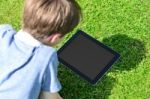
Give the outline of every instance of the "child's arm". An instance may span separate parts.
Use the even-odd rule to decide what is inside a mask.
[[[43,75],[41,86],[40,97],[39,95],[40,99],[62,99],[59,94],[58,92],[61,90],[61,85],[59,81],[57,75],[57,71],[59,70],[57,70],[59,63],[58,59],[57,52],[55,49],[51,56],[51,58],[47,67],[45,70],[44,74]]]
[[[42,91],[40,93],[39,99],[62,99],[59,94],[60,93],[53,93]]]

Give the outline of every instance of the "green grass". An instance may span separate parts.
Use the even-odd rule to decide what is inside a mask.
[[[79,26],[72,32],[65,36],[64,40],[58,45],[55,47],[58,49],[74,34],[77,28],[83,30],[96,39],[100,41],[109,46],[121,54],[121,58],[113,66],[102,79],[98,82],[96,86],[92,86],[78,76],[74,73],[60,64],[59,69],[59,77],[62,84],[63,88],[60,93],[66,99],[150,99],[150,0],[77,0],[81,6],[83,13],[83,19]],[[22,6],[23,0],[0,0],[0,24],[7,23],[12,24],[19,31],[21,24],[21,20]]]

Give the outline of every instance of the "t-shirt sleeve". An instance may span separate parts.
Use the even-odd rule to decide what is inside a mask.
[[[4,24],[0,25],[0,45],[4,46],[3,47],[3,48],[8,47],[11,43],[13,39],[13,35],[17,32],[12,28],[12,26],[8,24]]]
[[[0,27],[0,38],[2,38],[6,35],[7,31],[13,30],[12,26],[8,24],[1,24]]]
[[[48,65],[44,73],[43,78],[42,87],[42,91],[45,91],[52,92],[52,93],[60,91],[62,87],[61,86],[60,82],[57,76],[59,62],[58,61],[57,52],[55,51],[52,55]]]

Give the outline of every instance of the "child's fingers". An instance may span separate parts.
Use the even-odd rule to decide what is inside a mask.
[[[59,99],[64,99],[59,95],[58,95]]]

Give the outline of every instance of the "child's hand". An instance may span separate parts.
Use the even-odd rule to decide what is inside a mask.
[[[58,94],[60,93],[53,93],[42,91],[40,94],[40,95],[39,99],[64,99]]]
[[[59,99],[63,99],[60,95],[59,93],[58,96],[59,94]]]

